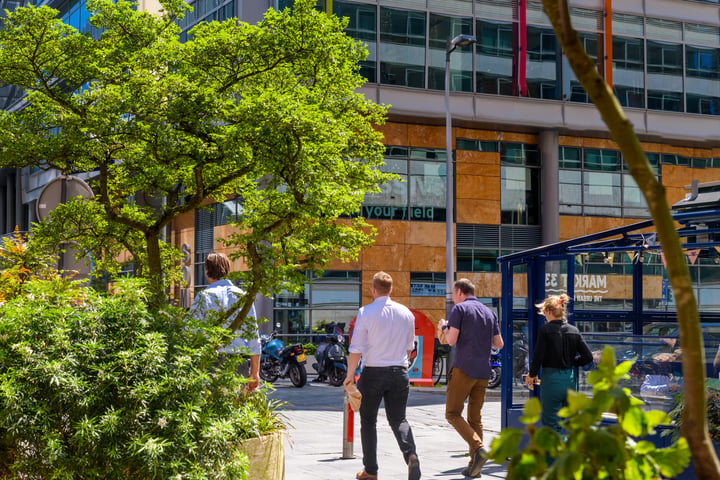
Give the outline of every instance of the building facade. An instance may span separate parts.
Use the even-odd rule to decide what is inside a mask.
[[[309,274],[304,294],[279,292],[259,309],[284,333],[307,334],[326,321],[349,323],[359,306],[370,301],[370,280],[377,270],[387,270],[395,279],[394,298],[422,312],[435,322],[445,315],[446,229],[445,53],[448,39],[460,34],[474,35],[477,44],[455,50],[450,57],[450,104],[453,126],[455,265],[456,276],[473,279],[484,302],[497,307],[501,290],[497,256],[649,219],[645,202],[600,117],[572,73],[539,1],[513,0],[323,0],[317,7],[348,19],[347,34],[366,44],[370,55],[360,68],[368,82],[361,91],[374,102],[390,105],[387,124],[377,127],[385,134],[386,168],[405,179],[384,186],[380,194],[367,198],[360,213],[377,228],[376,243],[351,264],[336,263],[319,279]],[[654,0],[571,0],[572,19],[585,47],[627,113],[672,204],[682,199],[691,180],[720,181],[720,8],[717,1]],[[171,240],[185,252],[185,272],[190,288],[182,294],[189,299],[194,289],[204,287],[202,262],[209,251],[222,248],[218,242],[236,205],[230,201],[179,219],[172,227]],[[30,226],[37,193],[50,173],[0,169],[1,233]],[[202,20],[221,20],[234,16],[253,23],[268,7],[285,8],[290,1],[199,0],[181,26],[186,29]],[[709,292],[718,288],[716,257],[708,250],[691,263]],[[626,259],[586,259],[587,281],[603,282],[600,277],[606,269],[622,269]],[[82,2],[60,7],[61,15],[82,26]],[[590,296],[600,306],[629,300],[620,293]],[[700,307],[720,311],[720,296],[702,295],[709,300]],[[0,96],[8,108],[7,86]]]

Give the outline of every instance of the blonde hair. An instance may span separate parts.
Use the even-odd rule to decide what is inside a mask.
[[[388,295],[391,291],[393,282],[392,277],[387,273],[383,271],[379,271],[373,276],[373,280],[372,284],[378,294],[382,296]]]
[[[563,320],[563,322],[567,322],[567,306],[570,302],[570,298],[567,294],[558,295],[550,296],[540,303],[535,305],[539,310],[538,313],[543,316],[546,311],[550,311],[554,316]]]

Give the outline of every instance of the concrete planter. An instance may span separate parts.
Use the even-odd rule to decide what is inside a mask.
[[[255,480],[284,480],[285,476],[284,432],[276,432],[245,440],[240,445],[239,450],[247,455],[249,460],[249,464],[248,479]]]

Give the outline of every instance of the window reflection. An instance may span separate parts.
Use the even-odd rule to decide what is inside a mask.
[[[613,37],[613,80],[615,93],[620,103],[624,107],[644,108],[645,104],[644,91],[645,87],[644,66],[644,43],[642,39],[635,38]]]
[[[476,70],[477,92],[504,95],[512,95],[513,46],[513,25],[508,22],[500,22],[477,20],[476,25],[478,44],[476,48]]]
[[[682,66],[682,45],[673,43],[647,40],[647,65],[648,109],[672,111],[683,111],[682,93],[683,89]]]
[[[420,88],[425,88],[425,46],[426,12],[400,10],[380,7],[380,83]]]
[[[444,90],[447,41],[461,34],[472,35],[472,20],[468,18],[458,18],[434,14],[430,14],[429,33],[429,46],[428,89]],[[450,90],[457,91],[472,91],[472,47],[457,48],[450,57]]]
[[[368,56],[366,60],[360,62],[361,67],[360,72],[368,81],[373,83],[377,82],[377,70],[376,66],[377,58],[377,37],[376,16],[376,6],[340,2],[336,2],[333,7],[333,11],[339,18],[348,17],[348,25],[346,31],[351,37],[365,44],[368,50]]]
[[[528,96],[536,98],[559,100],[560,96],[560,48],[554,31],[549,27],[538,27],[528,26],[527,31],[528,52],[527,59],[527,80]]]
[[[559,166],[559,210],[561,214],[576,215],[590,215],[643,218],[649,215],[645,200],[631,175],[626,172],[620,160],[619,152],[611,150],[570,147],[561,147]],[[655,154],[646,154],[655,172],[658,173],[659,156]]]
[[[686,45],[685,49],[686,67],[686,90],[687,112],[714,115],[720,114],[720,80],[718,74],[720,50],[716,48],[700,47]]]

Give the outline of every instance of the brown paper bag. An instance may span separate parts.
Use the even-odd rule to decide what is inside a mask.
[[[347,392],[348,396],[348,400],[353,411],[358,412],[360,408],[362,397],[362,395],[359,391],[353,382],[345,387],[345,391]]]

